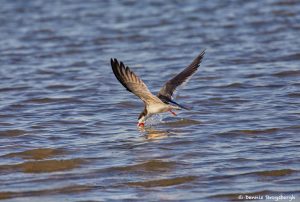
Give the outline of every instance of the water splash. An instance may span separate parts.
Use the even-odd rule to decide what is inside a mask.
[[[165,114],[154,114],[156,115],[152,115],[147,121],[147,125],[150,126],[157,125],[163,123],[164,123],[163,119],[168,116]]]

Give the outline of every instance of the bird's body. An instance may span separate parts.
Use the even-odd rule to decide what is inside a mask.
[[[166,84],[162,87],[157,96],[153,95],[145,84],[135,73],[131,71],[129,67],[125,66],[122,61],[119,63],[117,59],[111,59],[111,63],[112,69],[116,77],[125,88],[140,98],[144,102],[145,106],[138,119],[138,126],[144,126],[144,123],[151,115],[166,112],[170,112],[174,115],[176,115],[172,110],[188,109],[187,108],[175,102],[172,98],[172,96],[177,87],[181,85],[189,79],[196,71],[200,65],[201,62],[204,55],[205,51],[202,51],[194,60],[190,65],[177,75],[165,83]]]
[[[170,108],[174,107],[168,104],[162,103],[159,104],[155,104],[149,105],[147,106],[147,110],[149,114],[154,114],[166,112],[170,110]]]

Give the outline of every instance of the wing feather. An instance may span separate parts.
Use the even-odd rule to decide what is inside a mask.
[[[188,80],[197,70],[204,56],[205,52],[205,50],[203,50],[193,61],[193,62],[182,71],[171,79],[167,81],[164,85],[160,90],[157,96],[162,100],[168,102],[168,100],[172,100],[172,96],[177,87],[178,87]]]
[[[119,63],[117,59],[111,59],[111,66],[114,74],[121,84],[130,92],[131,92],[141,99],[144,103],[148,104],[155,103],[162,103],[160,99],[159,99],[151,93],[145,83],[132,71],[131,71],[129,67],[124,65],[123,61]]]

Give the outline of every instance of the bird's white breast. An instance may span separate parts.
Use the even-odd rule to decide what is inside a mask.
[[[153,114],[165,112],[168,110],[168,105],[158,104],[152,104],[148,106],[147,109],[148,113]]]

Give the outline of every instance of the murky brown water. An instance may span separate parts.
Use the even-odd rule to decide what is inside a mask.
[[[43,1],[39,0],[25,1],[3,0],[0,7],[0,196],[3,201],[193,201],[241,201],[238,196],[293,195],[300,201],[300,50],[300,1],[267,0],[263,1],[174,1],[170,2],[152,1]],[[122,87],[112,73],[109,62],[111,56],[122,60],[141,76],[153,92],[157,91],[164,82],[187,65],[205,47],[207,51],[200,70],[178,95],[177,101],[193,107],[192,111],[181,111],[177,117],[166,115],[154,117],[143,131],[136,127],[137,118],[143,107],[142,103]]]

